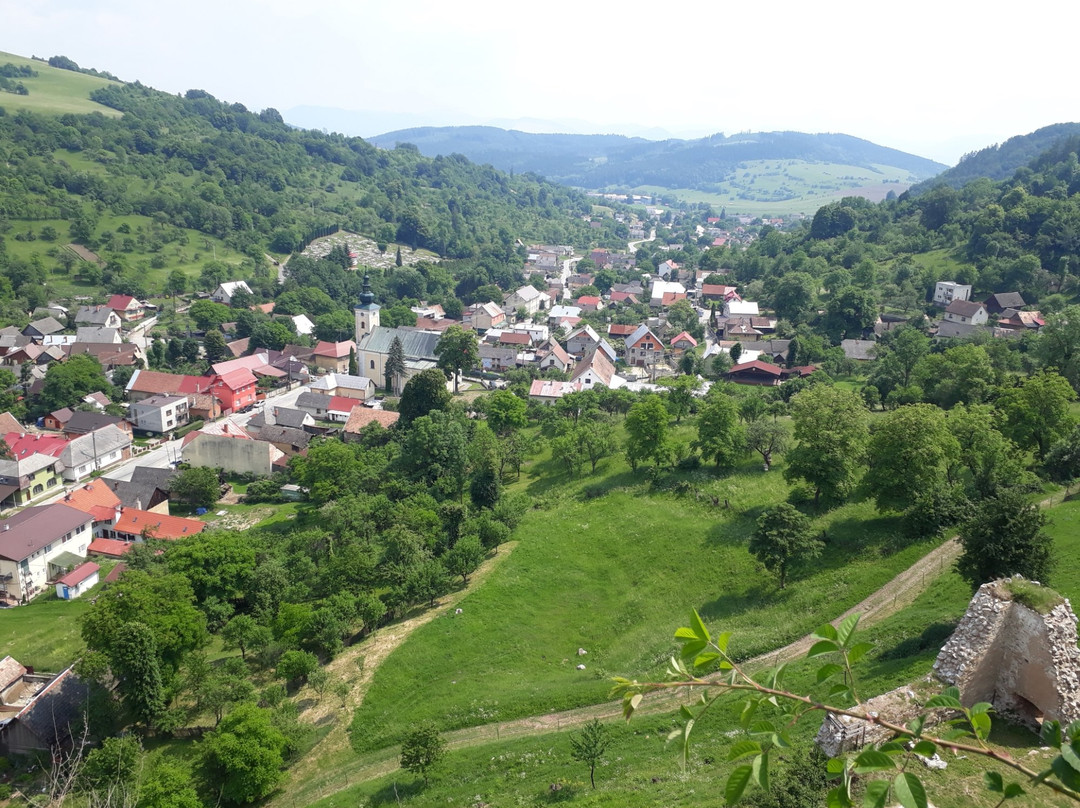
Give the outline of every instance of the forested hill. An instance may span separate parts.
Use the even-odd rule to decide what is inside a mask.
[[[582,194],[524,175],[513,177],[458,156],[428,159],[413,149],[380,150],[359,139],[288,127],[275,109],[254,113],[237,103],[227,104],[198,89],[178,97],[135,84],[105,86],[91,93],[93,100],[124,115],[39,113],[23,109],[0,115],[0,220],[79,222],[73,240],[92,239],[98,219],[139,214],[166,226],[191,229],[225,240],[242,253],[271,249],[287,253],[311,234],[336,225],[385,242],[398,241],[454,258],[509,255],[516,239],[586,244],[604,236],[581,220],[592,209]],[[36,78],[24,79],[33,99]],[[8,108],[18,108],[16,95]]]
[[[490,127],[428,127],[391,132],[371,139],[374,144],[389,148],[401,143],[411,143],[428,156],[457,153],[506,171],[531,171],[555,181],[586,188],[657,186],[709,190],[730,177],[740,163],[773,160],[793,160],[863,167],[889,166],[906,170],[914,181],[934,176],[946,167],[942,164],[844,134],[808,134],[793,132],[747,133],[728,136],[718,134],[702,139],[653,141],[614,135],[533,134]]]
[[[944,184],[957,189],[974,180],[981,178],[1000,180],[1010,178],[1017,169],[1029,163],[1052,146],[1066,138],[1080,134],[1080,123],[1059,123],[1042,128],[1028,134],[1015,136],[1000,144],[995,144],[963,156],[957,165],[926,181],[911,188],[912,194],[919,194],[938,184]]]

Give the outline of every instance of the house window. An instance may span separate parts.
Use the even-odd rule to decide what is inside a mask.
[[[375,362],[376,361],[372,360],[370,362],[370,367],[371,369],[375,369]]]

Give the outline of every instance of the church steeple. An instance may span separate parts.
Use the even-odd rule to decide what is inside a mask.
[[[374,302],[374,295],[371,290],[369,274],[365,274],[360,301],[354,310],[355,322],[355,339],[358,345],[363,337],[380,325],[380,318],[379,314],[380,306]]]

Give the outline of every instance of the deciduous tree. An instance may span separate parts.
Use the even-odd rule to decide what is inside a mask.
[[[863,461],[868,434],[868,413],[859,398],[853,393],[826,385],[816,385],[797,394],[792,398],[795,446],[787,454],[787,466],[783,472],[787,480],[801,479],[814,486],[816,504],[823,494],[826,499],[836,501],[844,499],[852,490]]]
[[[957,562],[957,569],[963,578],[975,589],[987,581],[1016,574],[1046,584],[1054,567],[1053,540],[1043,529],[1047,521],[1045,514],[1020,491],[1006,488],[993,497],[980,503],[973,516],[961,529],[959,536],[963,551]]]
[[[475,332],[455,325],[448,328],[438,342],[435,348],[435,353],[438,358],[438,366],[446,374],[446,378],[454,380],[454,393],[458,393],[459,379],[462,373],[477,366],[479,362],[478,344]]]

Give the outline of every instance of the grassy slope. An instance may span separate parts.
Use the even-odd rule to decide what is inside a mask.
[[[428,787],[400,770],[350,786],[358,777],[343,766],[339,783],[328,781],[316,792],[307,794],[309,801],[322,794],[325,798],[313,803],[320,808],[345,805],[405,804],[416,807],[473,803],[477,797],[493,804],[541,805],[572,797],[575,803],[590,806],[624,806],[720,804],[729,764],[723,762],[733,738],[729,733],[736,724],[733,709],[723,707],[697,725],[691,763],[687,773],[679,773],[676,748],[663,741],[677,718],[674,714],[642,715],[626,726],[612,723],[613,743],[597,773],[598,791],[590,791],[585,767],[570,760],[565,729],[497,743],[454,748]],[[928,673],[940,645],[964,611],[971,592],[955,573],[947,570],[916,602],[865,631],[863,636],[877,646],[858,670],[864,693],[879,693]],[[961,808],[984,803],[981,761],[949,758],[947,772],[919,771],[935,804],[942,808]],[[1080,500],[1054,506],[1048,531],[1055,538],[1059,564],[1051,583],[1072,600],[1080,596],[1080,567],[1074,561],[1080,548]],[[1025,756],[1031,765],[1048,762],[1045,753],[1031,759],[1032,734],[998,723],[990,740],[1007,751]],[[793,689],[812,688],[809,663],[792,664],[789,682]],[[1036,790],[1023,800],[1025,806],[1067,805],[1043,790]],[[807,742],[818,724],[811,720],[795,734]],[[565,788],[553,796],[548,787],[559,781]],[[392,760],[385,761],[380,770],[393,770]],[[738,643],[746,632],[737,632],[734,642]]]
[[[878,517],[869,502],[849,504],[818,519],[817,527],[828,531],[832,552],[818,562],[811,575],[798,578],[782,592],[745,549],[754,520],[762,508],[785,498],[789,490],[778,469],[766,475],[752,462],[725,479],[699,472],[696,483],[702,492],[732,502],[730,512],[686,497],[647,493],[643,469],[633,476],[620,458],[610,458],[595,479],[544,491],[555,470],[540,462],[530,489],[559,503],[550,510],[531,512],[518,530],[519,548],[492,579],[463,603],[463,615],[438,620],[418,631],[380,670],[358,714],[355,730],[363,748],[375,749],[393,742],[408,722],[432,717],[446,730],[590,704],[606,699],[610,675],[659,676],[671,648],[670,635],[692,606],[741,637],[733,647],[745,657],[783,645],[858,602],[926,552],[930,544],[904,545],[895,519]],[[581,489],[598,485],[612,489],[605,497],[583,500]],[[589,651],[586,657],[575,656],[579,646]]]
[[[24,109],[39,113],[78,114],[97,112],[116,118],[122,113],[89,100],[90,91],[115,83],[105,79],[71,71],[51,67],[46,63],[0,51],[0,64],[12,63],[20,66],[29,65],[39,74],[34,77],[17,79],[26,86],[29,94],[24,96],[0,92],[0,106],[11,112]]]
[[[899,168],[879,165],[872,169],[856,166],[826,163],[811,163],[799,160],[745,162],[721,184],[721,190],[716,192],[688,189],[667,189],[656,186],[640,186],[635,192],[671,195],[690,203],[705,202],[718,207],[726,207],[728,214],[777,215],[797,213],[813,214],[820,206],[857,192],[876,200],[883,199],[890,189],[899,194],[909,187],[911,180],[907,172]]]

